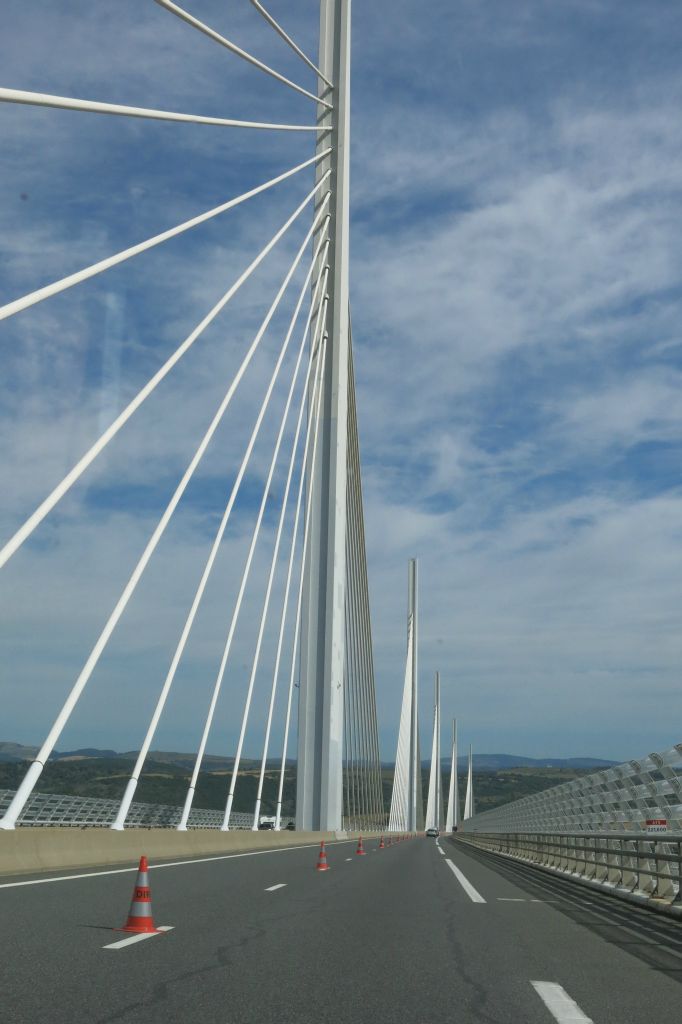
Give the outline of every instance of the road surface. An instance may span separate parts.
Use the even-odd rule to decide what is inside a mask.
[[[155,923],[173,930],[114,948],[129,936],[111,929],[125,922],[135,871],[73,872],[64,880],[37,881],[16,877],[0,879],[0,1019],[6,1024],[137,1024],[397,1024],[544,1024],[592,1021],[596,1024],[673,1024],[682,1018],[682,924],[450,841],[415,838],[379,851],[375,840],[366,843],[367,856],[356,857],[354,842],[328,847],[329,872],[316,872],[317,849],[300,848],[151,867],[150,876]]]

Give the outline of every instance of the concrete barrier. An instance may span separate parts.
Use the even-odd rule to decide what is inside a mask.
[[[317,845],[321,840],[330,843],[358,838],[358,833],[344,832],[237,831],[225,832],[202,829],[179,832],[170,829],[132,828],[119,832],[104,828],[19,828],[13,831],[0,831],[0,875],[28,874],[83,868],[135,864],[143,853],[153,862],[299,846],[308,844]],[[379,833],[363,833],[363,837],[370,838]]]

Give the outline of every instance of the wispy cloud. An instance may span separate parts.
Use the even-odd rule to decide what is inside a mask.
[[[680,123],[679,25],[666,3],[643,9],[606,0],[550,5],[539,1],[419,5],[381,1],[354,9],[352,300],[378,692],[384,756],[392,756],[404,654],[406,559],[418,555],[422,573],[422,689],[426,722],[431,671],[442,670],[445,717],[456,714],[478,749],[626,757],[674,741],[669,722],[679,710],[677,608],[681,565],[680,253],[682,134]],[[309,186],[307,178],[190,235],[1,326],[5,374],[0,425],[5,536],[204,314]],[[293,236],[125,431],[30,548],[7,567],[10,641],[2,681],[12,695],[8,738],[34,742],[30,706],[56,707],[155,522],[294,252]],[[312,142],[3,107],[2,293],[6,300],[192,215],[309,155]],[[269,83],[153,4],[143,10],[130,1],[96,13],[89,5],[11,4],[16,34],[2,49],[7,86],[216,114],[306,121],[313,105]],[[102,707],[109,708],[104,746],[135,746],[121,699],[134,691],[149,705],[177,635],[286,321],[282,311],[172,533],[163,546],[71,733],[74,744],[90,742]],[[174,747],[194,744],[199,717],[192,695],[206,698],[249,535],[246,516],[236,519],[164,728]],[[306,85],[307,73],[250,10],[198,0],[192,11]],[[230,749],[253,640],[247,629],[236,653],[217,749]],[[317,29],[316,3],[277,4],[272,9],[314,55]],[[259,447],[243,511],[257,502],[276,422],[272,414]],[[251,624],[260,600],[256,583],[244,619]],[[265,543],[253,578],[262,584],[268,552]]]

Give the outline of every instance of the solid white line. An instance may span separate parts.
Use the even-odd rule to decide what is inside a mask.
[[[497,897],[498,901],[513,902],[526,902],[526,898],[503,898]]]
[[[567,993],[561,985],[555,983],[536,981],[530,981],[533,987],[555,1019],[560,1024],[594,1024],[591,1018],[585,1015],[576,1003]]]
[[[476,903],[485,903],[487,902],[450,859],[446,859],[446,863],[451,869],[464,890],[472,901]]]
[[[241,853],[222,855],[150,865],[148,870],[153,870],[212,862],[245,857],[279,853],[305,849],[318,849],[320,844],[314,843],[290,847],[252,851]],[[0,883],[0,889],[58,882],[126,873],[137,872],[138,866],[126,868],[115,869],[46,878],[41,878],[9,883]],[[356,842],[352,839],[325,843],[326,846],[342,845]]]
[[[265,889],[265,891],[270,892],[272,892],[279,889],[283,887],[286,887],[287,883],[279,883]]]
[[[104,946],[101,948],[108,949],[119,949],[124,947],[153,937],[160,932],[166,932],[173,930],[174,926],[159,926],[156,932],[135,934],[129,937]]]

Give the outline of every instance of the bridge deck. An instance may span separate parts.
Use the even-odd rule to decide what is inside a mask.
[[[307,848],[153,869],[150,876],[156,924],[173,926],[171,933],[111,950],[102,947],[125,937],[110,930],[124,922],[135,874],[116,872],[45,884],[19,885],[15,875],[0,892],[3,926],[0,942],[3,983],[3,1020],[9,1024],[26,1024],[42,1019],[55,1024],[238,1022],[316,1022],[372,1022],[544,1024],[553,1020],[592,1020],[597,1024],[636,1024],[677,1019],[682,988],[682,932],[679,925],[512,863],[455,846],[450,840],[413,840],[375,853],[376,841],[367,843],[368,857],[356,857],[354,844],[342,843],[329,847],[330,872],[315,872],[316,850]],[[554,983],[543,999],[530,982]],[[452,861],[471,888],[468,893],[447,862]],[[581,1018],[561,994],[562,988],[584,1014]],[[472,891],[486,902],[473,902]]]

